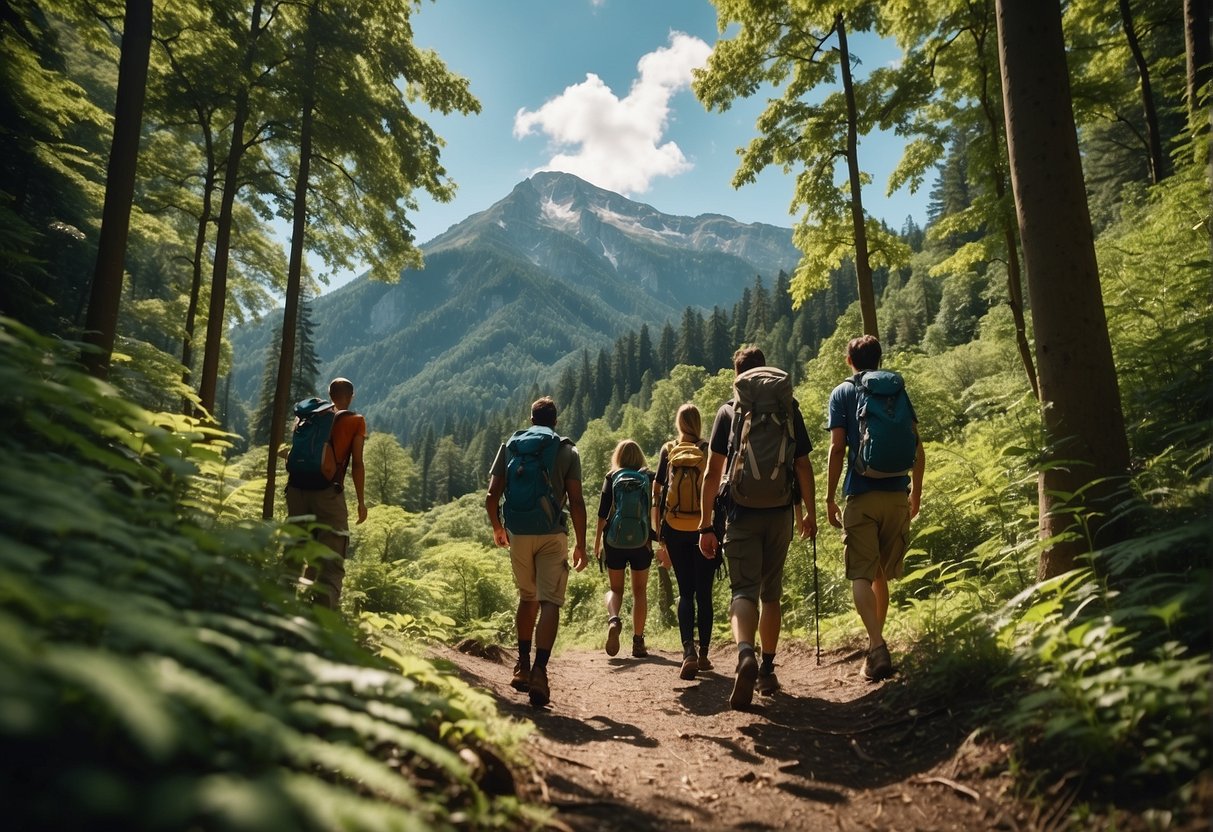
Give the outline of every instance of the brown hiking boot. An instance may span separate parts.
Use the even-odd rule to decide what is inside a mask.
[[[515,689],[521,692],[527,692],[529,684],[530,667],[524,667],[520,662],[515,664],[510,684]]]
[[[739,656],[735,681],[729,700],[730,708],[737,710],[742,709],[750,705],[759,668],[758,662],[752,650],[745,650]]]
[[[548,680],[545,667],[536,666],[531,669],[528,682],[530,703],[534,707],[542,707],[550,701],[550,693]]]
[[[684,649],[684,656],[680,670],[680,678],[684,680],[694,680],[698,669],[698,663],[693,646],[688,644]]]
[[[863,678],[872,682],[877,682],[890,677],[893,673],[893,668],[887,645],[882,644],[881,646],[874,648],[867,654],[861,673]]]
[[[706,646],[700,648],[697,661],[698,670],[702,672],[707,672],[713,670],[714,666],[708,656],[708,649]]]
[[[619,637],[622,627],[621,620],[617,617],[609,618],[606,644],[605,649],[608,656],[614,656],[618,654],[620,645],[619,642]]]
[[[643,658],[648,656],[648,652],[646,648],[644,636],[641,634],[633,636],[632,652],[632,656],[638,658]]]

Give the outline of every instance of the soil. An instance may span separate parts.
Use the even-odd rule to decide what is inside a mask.
[[[976,710],[964,704],[922,701],[900,676],[873,685],[861,678],[862,652],[823,652],[818,666],[815,650],[793,643],[781,646],[776,665],[782,689],[771,697],[755,694],[753,705],[741,712],[729,708],[736,654],[731,644],[713,648],[714,669],[689,682],[679,679],[680,654],[651,648],[648,658],[632,658],[627,641],[614,659],[600,651],[574,650],[558,653],[549,664],[551,703],[538,710],[509,685],[514,655],[499,649],[477,655],[443,648],[438,656],[453,663],[465,679],[495,696],[504,715],[534,722],[536,730],[527,741],[533,769],[516,776],[519,795],[555,810],[548,828],[560,830],[661,830],[693,827],[700,830],[1017,830],[1061,828],[1066,807],[1017,802],[1004,747],[982,739]]]

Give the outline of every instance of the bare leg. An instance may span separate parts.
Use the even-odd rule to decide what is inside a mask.
[[[556,639],[559,623],[559,608],[556,604],[546,601],[538,602],[539,610],[539,619],[535,634],[535,645],[537,649],[551,650]]]
[[[772,602],[762,602],[758,628],[762,653],[776,653],[781,629],[781,602],[777,600]]]
[[[608,569],[609,589],[605,596],[605,603],[609,618],[618,617],[622,605],[625,570]]]
[[[649,570],[632,570],[633,609],[633,631],[635,635],[644,635],[647,616],[647,583]]]
[[[882,620],[880,615],[878,598],[872,582],[865,579],[854,579],[852,583],[853,595],[857,611],[866,630],[869,640],[869,651],[884,644],[882,633]],[[885,589],[887,605],[887,584]]]
[[[518,641],[532,641],[535,633],[535,625],[539,610],[539,601],[523,601],[519,600],[516,616],[516,626]]]
[[[734,641],[739,644],[743,642],[753,645],[759,622],[759,614],[756,605],[746,598],[737,597],[731,602],[730,613]]]

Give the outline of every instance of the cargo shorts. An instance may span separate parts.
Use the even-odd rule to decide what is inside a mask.
[[[757,605],[759,600],[767,604],[781,600],[784,567],[793,532],[794,511],[791,506],[774,509],[738,509],[735,517],[727,522],[723,545],[728,567],[733,598],[744,597]]]
[[[544,535],[520,535],[510,534],[510,551],[514,580],[519,592],[520,600],[525,602],[536,601],[552,603],[559,607],[564,604],[569,574],[568,551],[568,537],[566,532],[562,531],[557,533]]]
[[[904,557],[907,549],[910,522],[908,493],[900,491],[871,491],[847,497],[843,513],[843,541],[847,580],[865,579],[871,581],[879,578],[901,578],[904,571]]]

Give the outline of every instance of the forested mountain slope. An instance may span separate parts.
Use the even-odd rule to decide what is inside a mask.
[[[322,376],[345,375],[356,381],[361,408],[382,428],[407,440],[419,414],[441,413],[454,418],[474,417],[504,403],[511,394],[551,371],[552,366],[583,348],[600,348],[631,327],[678,319],[687,305],[709,309],[718,304],[732,304],[758,274],[773,282],[779,271],[793,268],[798,258],[789,229],[743,224],[713,213],[693,218],[667,215],[563,173],[540,173],[519,184],[506,198],[448,230],[425,246],[426,268],[406,271],[394,286],[364,277],[315,301],[312,316]],[[232,393],[250,408],[255,407],[275,315],[235,333]]]

